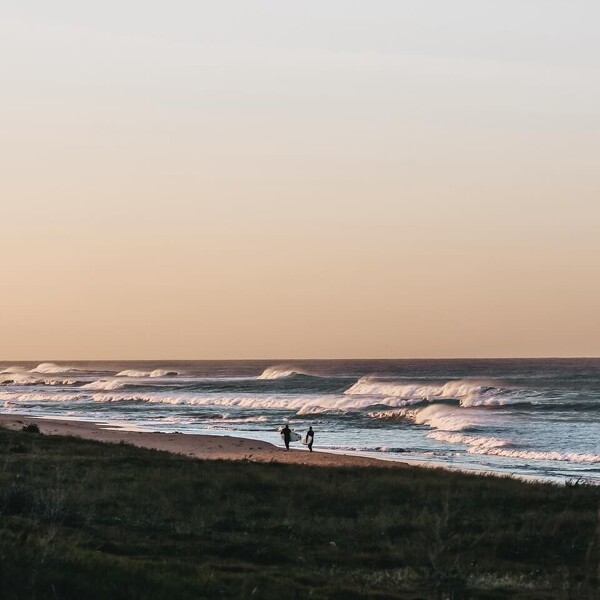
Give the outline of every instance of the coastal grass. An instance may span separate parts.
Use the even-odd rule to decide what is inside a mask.
[[[561,486],[416,468],[331,468],[242,461],[206,461],[120,444],[108,444],[24,431],[0,430],[0,599],[100,599],[297,598],[355,600],[366,598],[437,599],[496,599],[597,598],[600,561],[600,489],[580,483]]]

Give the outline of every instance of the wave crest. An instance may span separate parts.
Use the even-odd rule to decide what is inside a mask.
[[[81,387],[82,389],[95,390],[112,390],[119,389],[123,388],[126,384],[124,381],[115,379],[99,379],[83,385]]]
[[[465,407],[504,405],[513,401],[513,396],[523,393],[521,391],[495,387],[487,382],[468,380],[453,380],[438,384],[412,383],[392,378],[385,378],[374,376],[364,376],[343,393],[352,396],[376,396],[392,398],[401,398],[407,401],[430,401],[440,399],[457,399]]]
[[[5,373],[0,376],[0,385],[18,385],[22,386],[29,385],[34,385],[40,382],[40,379],[34,377],[27,373],[14,372],[10,373]]]
[[[0,385],[29,386],[33,386],[37,385],[44,386],[70,386],[80,383],[78,379],[42,378],[33,376],[28,372],[14,372],[8,373],[0,374]]]
[[[433,429],[448,431],[459,431],[476,427],[489,425],[489,419],[480,413],[475,413],[463,411],[458,407],[450,407],[439,404],[432,404],[419,410],[413,411],[410,415],[415,424],[422,425],[426,425]]]
[[[80,372],[83,370],[80,369],[63,365],[58,365],[54,363],[46,362],[48,363],[41,363],[37,366],[29,371],[30,373],[51,374],[60,374]]]
[[[138,370],[132,369],[128,369],[120,372],[116,374],[116,377],[130,377],[134,378],[149,377],[160,377],[175,376],[179,374],[177,371],[170,371],[161,369],[157,369],[150,371]]]
[[[10,366],[1,371],[0,372],[2,374],[15,374],[22,373],[26,371],[26,368],[21,366]]]
[[[274,365],[266,368],[261,375],[258,376],[257,379],[262,380],[270,380],[283,378],[298,375],[309,375],[306,372],[296,367],[283,365]]]

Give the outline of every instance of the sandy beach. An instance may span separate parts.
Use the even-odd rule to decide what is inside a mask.
[[[109,443],[125,443],[140,447],[171,452],[205,460],[244,460],[258,462],[270,462],[324,466],[409,468],[406,463],[382,460],[366,457],[324,452],[316,450],[311,453],[304,449],[292,448],[288,451],[271,443],[239,437],[152,432],[145,432],[109,429],[102,423],[31,417],[19,415],[0,415],[0,426],[13,430],[19,430],[26,424],[35,423],[43,434],[71,436]]]

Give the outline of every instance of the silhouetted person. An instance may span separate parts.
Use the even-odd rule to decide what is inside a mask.
[[[314,439],[314,432],[311,425],[306,435],[306,442],[310,452],[312,452],[312,448]]]
[[[291,438],[291,431],[288,424],[286,424],[282,430],[284,441],[286,448],[286,450],[289,450],[289,446]]]

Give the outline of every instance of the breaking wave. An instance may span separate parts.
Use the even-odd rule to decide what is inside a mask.
[[[112,379],[99,379],[83,385],[81,387],[82,389],[97,390],[111,390],[120,389],[126,386],[128,383],[122,380]]]
[[[419,425],[426,425],[434,429],[449,431],[459,431],[489,425],[489,418],[485,414],[469,412],[460,409],[438,404],[433,404],[416,411],[412,412],[410,416],[415,423]]]
[[[134,378],[149,377],[155,378],[156,377],[160,377],[175,376],[179,374],[177,371],[169,371],[161,369],[157,369],[150,371],[129,369],[118,372],[115,377],[130,377]]]
[[[264,380],[270,380],[283,378],[298,375],[310,375],[302,370],[292,366],[280,365],[275,366],[271,366],[266,368],[261,375],[258,376],[257,379]]]
[[[210,394],[205,395],[177,394],[171,395],[167,393],[155,394],[139,394],[123,392],[114,394],[104,393],[97,393],[92,396],[93,401],[102,403],[123,402],[142,402],[151,404],[182,405],[197,406],[234,407],[260,409],[270,409],[293,410],[299,407],[306,401],[306,397],[300,398],[287,398],[279,395],[265,396],[244,395],[232,396],[217,396]]]
[[[36,367],[30,370],[31,373],[52,374],[58,374],[76,372],[82,370],[73,367],[63,366],[47,362],[49,363],[41,363]]]
[[[85,394],[75,393],[63,393],[41,392],[12,392],[0,391],[0,401],[15,403],[30,403],[47,402],[66,403],[84,400],[90,400],[90,396]]]
[[[44,386],[67,386],[79,384],[81,382],[77,379],[43,378],[33,376],[28,372],[13,372],[0,374],[0,385],[29,386],[33,386],[37,385]]]
[[[439,384],[408,383],[404,380],[371,376],[361,378],[345,392],[346,395],[355,396],[377,396],[403,399],[407,402],[430,402],[439,399],[457,399],[463,407],[494,406],[523,401],[525,391],[496,387],[486,382],[467,380],[454,380]],[[535,392],[528,391],[529,395],[535,395]]]
[[[0,385],[18,385],[22,386],[29,385],[34,385],[40,382],[40,380],[26,373],[21,373],[16,372],[12,373],[8,373],[0,375]]]

